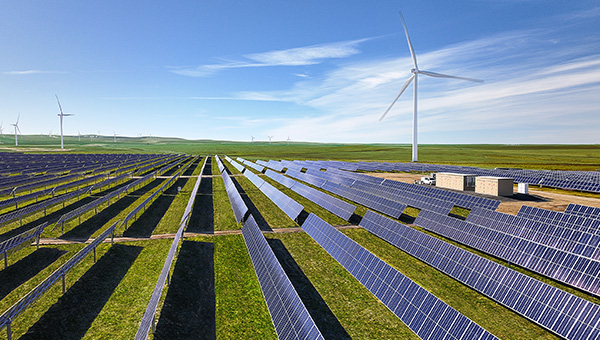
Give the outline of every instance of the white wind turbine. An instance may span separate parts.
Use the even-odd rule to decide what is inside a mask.
[[[251,143],[255,143],[254,142],[255,137],[253,136],[251,136]]]
[[[412,59],[414,67],[411,71],[412,75],[405,83],[397,96],[392,103],[384,113],[379,120],[382,121],[402,94],[414,79],[413,111],[413,129],[412,152],[412,161],[417,163],[417,146],[418,148],[417,139],[417,93],[418,75],[421,74],[438,78],[447,78],[458,79],[482,83],[484,80],[447,75],[428,71],[420,70],[417,65],[416,55],[412,45],[404,18],[400,11],[400,16],[404,29]]]
[[[3,122],[0,122],[0,138],[3,138]],[[1,139],[0,142],[1,143],[2,143]]]
[[[114,137],[113,142],[116,143],[116,133],[117,132],[113,131],[113,139]]]
[[[15,146],[19,146],[18,145],[17,130],[19,133],[21,132],[19,127],[18,125],[20,117],[20,113],[15,124],[11,124],[13,127],[14,125],[15,139]]]
[[[81,135],[79,129],[78,132],[78,142],[81,142]]]
[[[289,145],[289,143],[291,140],[289,136],[288,135],[287,141],[287,145]]]
[[[61,141],[61,149],[64,149],[63,142],[63,118],[66,116],[73,116],[73,114],[64,114],[59,100],[57,95],[55,95],[59,108],[60,112],[61,113],[57,115],[60,117]]]
[[[272,141],[273,136],[267,136],[269,140],[269,144],[271,144],[271,139]]]

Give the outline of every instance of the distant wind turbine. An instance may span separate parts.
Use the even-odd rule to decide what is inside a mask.
[[[18,125],[20,117],[20,113],[15,124],[11,124],[13,127],[14,125],[15,139],[15,146],[19,146],[18,145],[17,130],[20,134],[21,133],[20,129]]]
[[[73,116],[73,114],[64,114],[58,97],[59,96],[55,95],[60,110],[60,114],[57,115],[60,117],[61,141],[61,149],[64,149],[63,142],[63,118],[66,116]]]
[[[251,136],[251,142],[254,143],[254,141],[255,137],[253,136]]]
[[[287,141],[287,145],[289,145],[289,143],[291,140],[289,136],[288,135]]]
[[[271,144],[271,139],[272,141],[273,136],[267,136],[269,140],[269,144]]]
[[[78,141],[81,142],[81,135],[79,129],[78,132]]]
[[[113,130],[114,138],[113,142],[116,143],[116,134]]]
[[[0,122],[0,137],[3,138],[3,122]],[[2,143],[1,139],[0,142],[1,143]]]
[[[458,79],[481,83],[483,82],[483,80],[447,75],[428,71],[420,70],[417,65],[417,60],[408,32],[404,17],[400,11],[400,16],[404,29],[412,59],[414,67],[411,71],[412,75],[405,83],[402,87],[399,93],[392,103],[384,113],[379,120],[382,121],[402,94],[414,79],[413,111],[413,129],[412,152],[412,162],[418,162],[417,151],[418,144],[417,141],[417,93],[418,75],[421,74],[438,78],[447,78]]]

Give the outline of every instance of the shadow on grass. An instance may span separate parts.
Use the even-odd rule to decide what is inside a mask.
[[[62,208],[33,221],[27,223],[17,228],[11,230],[1,235],[0,236],[0,242],[15,236],[28,230],[38,226],[46,222],[50,224],[55,222],[64,214],[82,206],[96,199],[121,187],[133,181],[133,180],[127,182],[111,188],[109,188],[99,193],[89,196],[83,198]]]
[[[181,178],[176,181],[168,188],[153,202],[146,209],[136,221],[128,228],[123,232],[123,236],[128,237],[142,237],[149,238],[154,230],[169,208],[170,207],[178,192],[177,187],[183,187],[188,180],[187,178]]]
[[[201,160],[201,158],[198,158],[197,160],[193,162],[190,166],[182,175],[185,176],[191,176],[196,168],[197,168]]]
[[[68,252],[54,248],[41,248],[22,259],[16,262],[0,272],[0,301],[5,297],[13,290],[37,275],[40,272],[54,262],[63,255]]]
[[[214,267],[214,243],[183,241],[174,269],[172,278],[156,328],[153,339],[216,339],[216,322],[215,311],[216,305]]]
[[[267,238],[267,241],[308,311],[325,339],[352,339],[343,327],[317,291],[280,240]]]
[[[212,174],[212,157],[207,157],[206,164],[203,172],[202,173],[203,176],[211,176]]]
[[[113,199],[111,205],[105,208],[97,214],[60,236],[61,239],[82,240],[86,240],[98,230],[133,203],[141,196],[148,192],[160,184],[164,179],[156,179],[148,184],[122,197],[115,202]]]
[[[189,222],[188,221],[187,232],[201,232],[214,233],[214,217],[213,194],[212,178],[205,177],[201,179],[200,185],[195,200]]]
[[[20,339],[79,339],[83,337],[97,316],[142,250],[143,247],[115,244],[72,286],[66,292]],[[84,261],[92,261],[91,256]]]
[[[265,231],[273,231],[259,211],[248,196],[235,177],[231,177],[232,181],[236,187],[242,198],[245,204],[248,208],[248,214],[252,214],[260,230]]]

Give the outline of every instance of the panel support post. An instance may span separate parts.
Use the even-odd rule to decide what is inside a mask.
[[[62,292],[64,296],[66,289],[65,278],[66,274],[63,274],[62,277]]]

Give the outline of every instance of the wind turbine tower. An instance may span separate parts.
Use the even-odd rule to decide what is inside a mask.
[[[79,129],[78,132],[78,142],[81,142],[81,135]]]
[[[255,137],[253,136],[251,136],[251,143],[255,143],[254,142]]]
[[[113,130],[113,139],[114,137],[113,142],[116,143],[116,134]]]
[[[4,138],[3,137],[3,122],[0,122],[0,138]],[[2,143],[1,139],[0,139],[0,143]]]
[[[18,145],[17,130],[19,133],[21,132],[19,127],[18,125],[20,117],[20,113],[15,124],[11,124],[13,127],[14,125],[15,141],[15,146],[19,146]]]
[[[413,108],[413,128],[412,151],[412,162],[418,162],[418,154],[417,149],[418,145],[417,140],[417,93],[418,75],[420,74],[432,77],[457,79],[481,83],[483,82],[483,80],[447,75],[418,69],[416,55],[412,45],[404,18],[400,11],[400,16],[406,36],[414,67],[411,70],[412,76],[405,82],[396,98],[384,113],[379,120],[382,121],[402,94],[410,84],[410,83],[414,81]]]
[[[269,140],[269,144],[271,144],[271,139],[272,141],[273,136],[267,136]]]
[[[64,114],[59,100],[57,95],[55,95],[59,108],[60,112],[61,113],[57,115],[60,117],[61,141],[61,149],[64,149],[63,140],[63,118],[66,116],[73,116],[73,114]]]
[[[291,141],[290,137],[288,135],[287,142],[288,147],[289,146],[289,142]]]

